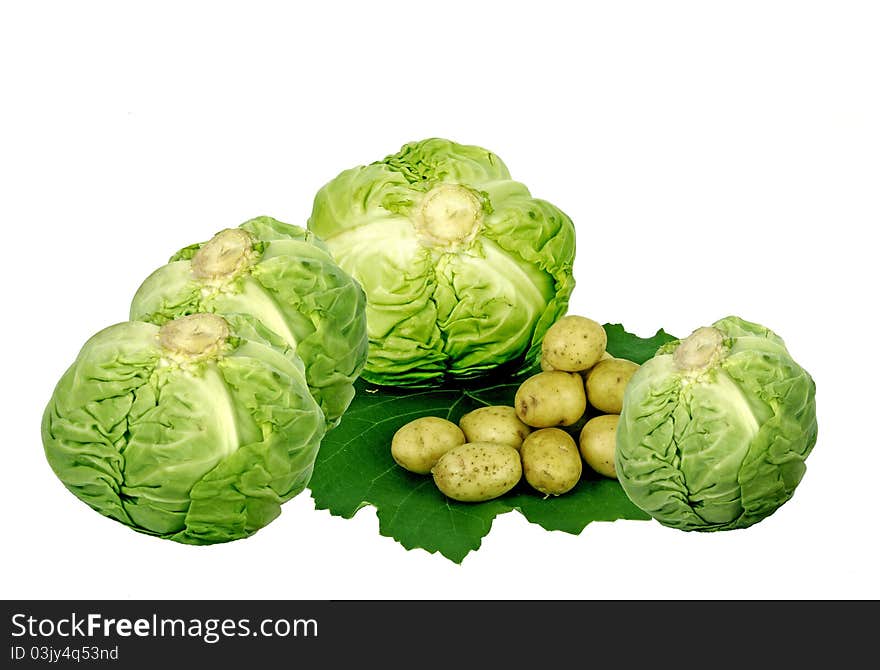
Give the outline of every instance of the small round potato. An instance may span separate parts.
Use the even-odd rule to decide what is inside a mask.
[[[561,318],[547,330],[542,345],[542,359],[553,369],[574,372],[581,372],[590,368],[600,360],[607,344],[607,335],[600,324],[589,318],[571,315]]]
[[[462,416],[459,423],[467,442],[485,442],[503,444],[519,449],[523,441],[532,430],[518,418],[514,407],[498,405],[479,408]]]
[[[450,498],[464,502],[475,502],[484,501],[499,497],[514,487],[522,477],[522,467],[519,452],[511,446],[491,443],[469,443],[455,447],[444,454],[431,471],[436,485],[440,491]]]
[[[454,447],[464,444],[466,440],[463,431],[452,422],[438,417],[422,417],[405,424],[393,436],[391,446],[392,457],[399,465],[412,472],[419,474],[428,474],[441,456]]]
[[[525,380],[518,389],[515,396],[515,405],[517,416],[527,425],[540,428],[571,425],[578,421],[586,409],[586,396],[583,379],[579,374],[560,371],[548,371],[539,373]]]
[[[619,414],[622,409],[624,392],[629,381],[635,372],[640,368],[638,364],[623,359],[611,358],[599,362],[587,374],[585,384],[588,401],[592,406],[601,411],[612,414]]]
[[[578,482],[582,473],[582,463],[575,440],[566,432],[557,428],[545,428],[531,433],[524,442],[521,449],[523,472],[527,481],[533,488],[546,495],[561,495],[572,489]]]
[[[596,472],[607,477],[616,478],[615,457],[616,437],[619,415],[615,414],[608,414],[595,417],[585,425],[580,435],[579,444],[580,452],[587,464]]]

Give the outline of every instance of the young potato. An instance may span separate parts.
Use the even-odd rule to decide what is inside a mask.
[[[447,420],[437,417],[422,417],[404,425],[393,436],[391,446],[392,457],[399,465],[412,472],[419,474],[428,474],[440,458],[449,450],[466,442],[464,434],[458,426]]]
[[[616,479],[615,457],[616,437],[619,415],[615,414],[608,414],[595,417],[585,425],[581,433],[579,441],[580,452],[587,464],[596,472],[607,477]]]
[[[551,371],[556,369],[547,362],[546,355],[542,352],[540,359],[540,367],[542,371]]]
[[[459,423],[467,442],[485,442],[503,444],[519,449],[523,441],[532,430],[518,418],[514,407],[508,406],[488,406],[479,408],[462,416]]]
[[[587,374],[585,382],[587,397],[590,404],[600,411],[612,414],[618,414],[622,411],[624,391],[630,379],[639,368],[637,364],[627,360],[614,358],[610,358],[597,363]]]
[[[582,473],[582,465],[581,458],[574,440],[567,432],[557,428],[545,428],[531,433],[522,444],[521,453],[524,476],[529,484],[541,493],[557,496],[566,493],[576,485]]]
[[[607,344],[607,335],[600,324],[589,318],[572,315],[561,318],[547,330],[542,345],[542,358],[551,369],[573,372],[581,372],[590,368],[600,360]]]
[[[492,443],[468,443],[456,447],[444,454],[431,471],[437,488],[450,498],[464,502],[476,502],[489,500],[498,497],[513,488],[522,477],[522,467],[519,452],[511,446]]]
[[[583,415],[586,407],[586,397],[583,379],[579,374],[560,371],[549,371],[539,373],[525,380],[518,389],[515,396],[515,405],[517,416],[526,424],[533,427],[542,428],[556,426],[565,426],[573,424]]]

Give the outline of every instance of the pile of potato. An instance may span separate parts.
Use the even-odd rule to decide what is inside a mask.
[[[542,345],[541,372],[525,380],[516,391],[513,406],[486,406],[465,414],[457,425],[440,417],[423,417],[404,425],[392,436],[391,455],[399,465],[417,474],[432,474],[437,487],[451,499],[472,502],[491,500],[511,490],[524,476],[529,485],[546,496],[565,494],[576,485],[582,474],[582,460],[599,474],[615,479],[614,454],[617,424],[627,383],[638,368],[634,362],[611,357],[606,351],[607,337],[602,325],[585,317],[570,315],[559,320],[547,331]]]

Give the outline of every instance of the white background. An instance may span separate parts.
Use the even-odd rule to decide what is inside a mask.
[[[876,229],[880,220],[880,26],[876,2],[409,2],[231,3],[219,2],[4,2],[0,15],[0,225],[2,229],[2,560],[0,597],[12,598],[879,598],[877,481],[880,475]],[[571,215],[578,229],[577,281],[571,310],[648,336],[661,326],[678,335],[733,313],[775,329],[818,383],[819,439],[796,497],[773,516],[748,530],[709,534],[684,533],[649,522],[596,523],[577,536],[545,531],[514,513],[499,517],[484,544],[460,565],[381,537],[371,507],[347,521],[316,510],[307,493],[287,504],[280,519],[248,540],[201,549],[142,536],[89,510],[64,489],[44,461],[39,432],[40,415],[57,379],[92,332],[125,318],[133,291],[173,250],[262,213],[303,225],[315,190],[344,168],[382,158],[406,142],[431,135],[482,145],[500,154],[515,177]]]

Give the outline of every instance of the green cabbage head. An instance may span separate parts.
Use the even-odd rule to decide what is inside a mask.
[[[364,287],[367,297],[367,319],[370,347],[363,376],[373,383],[391,385],[425,385],[444,378],[468,378],[510,362],[511,369],[535,361],[546,329],[565,312],[574,284],[572,273],[576,235],[570,218],[550,203],[533,197],[523,184],[513,181],[501,158],[484,149],[435,138],[405,145],[398,153],[374,163],[344,171],[318,191],[307,227],[325,241],[336,261]]]
[[[239,227],[221,231],[210,240],[184,248],[143,282],[132,301],[130,319],[162,325],[170,319],[198,312],[245,316],[273,332],[304,361],[307,383],[332,426],[336,424],[354,396],[354,382],[366,361],[367,339],[364,292],[358,284],[336,264],[321,241],[308,231],[264,216],[247,221]]]
[[[697,330],[684,340],[670,342],[640,368],[628,384],[617,431],[616,464],[618,478],[629,498],[640,508],[665,525],[685,530],[713,531],[747,527],[765,518],[791,498],[806,469],[805,461],[817,439],[815,385],[809,374],[792,359],[781,338],[766,328],[733,316]]]
[[[280,505],[302,491],[309,480],[325,425],[324,415],[308,390],[302,363],[292,351],[265,340],[239,337],[239,330],[255,337],[259,324],[234,325],[238,318],[226,320],[214,314],[195,314],[158,325],[129,321],[104,329],[88,340],[57,386],[43,416],[42,436],[48,463],[67,488],[95,510],[141,532],[190,544],[211,544],[247,537],[280,515]]]

